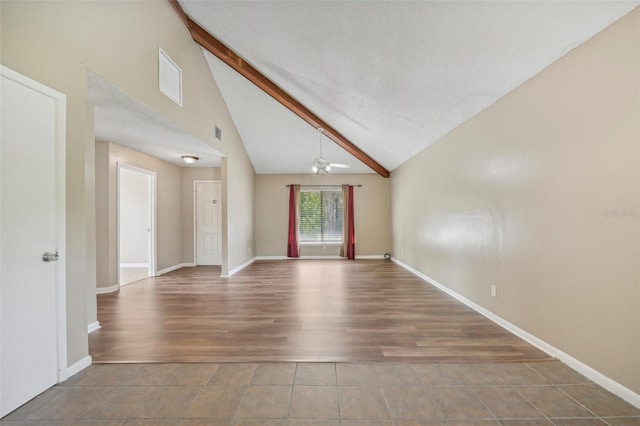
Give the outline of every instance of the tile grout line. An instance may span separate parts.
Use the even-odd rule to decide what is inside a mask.
[[[548,420],[551,424],[555,425],[555,421],[554,423],[548,415],[540,408],[530,400],[524,395],[520,391],[517,386],[513,386],[513,387],[518,394],[526,401],[541,413],[547,421]],[[519,385],[522,386],[527,386],[525,385]],[[548,380],[546,377],[544,378]],[[547,386],[549,385],[545,385],[543,386]]]
[[[561,392],[567,396],[572,400],[585,409],[591,413],[594,417],[603,421],[603,422],[605,421],[601,419],[599,415],[598,415],[583,404],[566,392],[561,388],[559,384],[556,384],[555,387]],[[565,386],[568,384],[564,384]],[[607,422],[604,423],[608,424]]]

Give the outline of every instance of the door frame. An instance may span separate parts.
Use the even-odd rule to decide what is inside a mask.
[[[192,193],[193,203],[193,265],[197,267],[197,183],[220,183],[220,190],[222,190],[222,180],[194,180],[192,185],[193,187]],[[221,209],[222,207],[222,201],[221,203]]]
[[[150,226],[151,230],[148,243],[149,255],[149,276],[153,277],[157,276],[157,246],[156,223],[156,212],[157,208],[156,197],[156,182],[157,172],[145,169],[119,161],[116,164],[117,171],[116,176],[116,259],[117,273],[116,277],[117,287],[121,289],[120,274],[120,225],[121,221],[120,216],[121,212],[120,207],[120,196],[121,170],[124,169],[141,173],[150,177]]]
[[[67,334],[66,327],[67,323],[66,300],[66,168],[66,95],[0,64],[0,75],[19,84],[36,91],[50,98],[55,101],[56,129],[55,141],[56,195],[55,193],[57,221],[56,227],[57,249],[61,261],[56,262],[56,298],[55,302],[56,308],[57,336],[57,379],[59,384],[70,376],[67,358]]]

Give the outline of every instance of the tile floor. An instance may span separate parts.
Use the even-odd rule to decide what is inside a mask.
[[[286,363],[182,364],[95,364],[63,383],[54,387],[1,420],[2,425],[91,425],[96,426],[127,425],[131,426],[180,425],[200,426],[283,425],[309,426],[356,425],[555,425],[561,426],[598,425],[623,426],[640,425],[640,410],[628,404],[558,362],[499,364]]]

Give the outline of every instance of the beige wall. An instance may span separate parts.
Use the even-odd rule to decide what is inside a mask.
[[[394,171],[392,175],[394,256],[494,313],[601,372],[634,391],[640,392],[639,190],[640,14],[637,10],[585,43]],[[490,283],[498,285],[498,298],[489,297]]]
[[[228,162],[234,165],[229,177],[253,175],[253,168],[246,162],[244,149],[201,51],[167,1],[139,2],[48,2],[2,1],[0,9],[0,63],[67,95],[67,203],[67,349],[69,366],[88,355],[87,324],[95,319],[96,236],[94,230],[94,154],[93,109],[86,101],[85,72],[90,69],[147,106],[211,145],[215,149],[230,156]],[[159,92],[157,59],[159,45],[167,52],[183,70],[183,107],[179,107]],[[244,246],[253,244],[252,237],[253,228],[239,229],[243,225],[253,223],[253,208],[246,209],[245,204],[253,205],[244,198],[242,203],[234,201],[229,206],[231,217],[237,217],[237,224],[229,238],[233,242],[224,247],[225,257],[237,262],[247,250],[235,245],[236,238]],[[233,187],[235,193],[254,193],[254,178],[222,183]],[[223,143],[214,138],[215,124],[223,130]]]
[[[106,210],[96,212],[97,234],[101,236],[97,241],[98,252],[103,254],[104,258],[98,257],[98,270],[102,272],[97,277],[97,287],[110,287],[117,284],[118,265],[117,260],[117,168],[119,163],[144,169],[156,173],[156,266],[159,271],[182,263],[182,199],[181,168],[135,150],[117,144],[106,142],[96,142],[96,164],[105,162],[103,155],[108,154],[108,176],[98,175],[98,171],[103,172],[105,168],[96,166],[96,201],[103,206],[105,197],[109,201]],[[103,179],[109,180],[107,193],[99,191],[105,187]],[[108,149],[104,149],[102,145],[108,145]]]
[[[322,184],[334,185],[345,184],[362,184],[363,187],[354,189],[354,214],[356,238],[356,255],[381,255],[391,250],[392,240],[391,236],[390,181],[375,174],[291,175],[265,175],[256,175],[256,255],[261,256],[287,256],[288,208],[289,190],[285,185],[294,183],[307,185]],[[300,256],[339,256],[339,246],[314,247],[302,246]]]
[[[227,208],[222,210],[223,232],[223,246],[228,248],[222,255],[222,274],[226,275],[250,259],[255,255],[254,231],[256,208],[255,202],[256,198],[256,175],[248,156],[243,146],[234,146],[229,151],[227,157],[223,158],[222,173],[222,181],[228,184],[222,186],[222,199]]]
[[[194,189],[193,182],[197,180],[204,180],[219,181],[221,178],[221,168],[185,167],[181,169],[182,175],[182,262],[185,263],[195,263],[194,254],[194,213],[193,209],[194,199]]]
[[[116,260],[117,236],[116,222],[117,218],[117,163],[122,163],[151,171],[156,173],[156,229],[157,267],[158,271],[186,263],[193,263],[193,180],[220,180],[221,172],[219,168],[179,167],[143,153],[117,144],[98,141],[96,145],[96,176],[97,246],[99,254],[97,264],[99,273],[97,279],[98,287],[111,287],[117,284],[118,265]]]

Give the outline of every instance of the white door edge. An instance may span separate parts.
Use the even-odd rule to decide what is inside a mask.
[[[17,83],[41,93],[55,100],[56,122],[56,191],[57,225],[57,250],[61,261],[57,264],[56,289],[57,335],[57,364],[58,368],[57,375],[58,383],[68,379],[67,340],[66,321],[66,206],[66,95],[27,77],[0,64],[0,75]]]
[[[118,273],[116,274],[117,288],[121,287],[119,270],[120,266],[120,206],[120,169],[126,169],[142,173],[150,177],[150,201],[151,205],[150,220],[150,224],[151,230],[149,238],[150,259],[149,260],[149,276],[153,277],[157,276],[157,262],[156,207],[156,182],[157,172],[145,169],[119,161],[117,163],[116,190],[117,215],[116,226],[116,264],[118,268]]]

